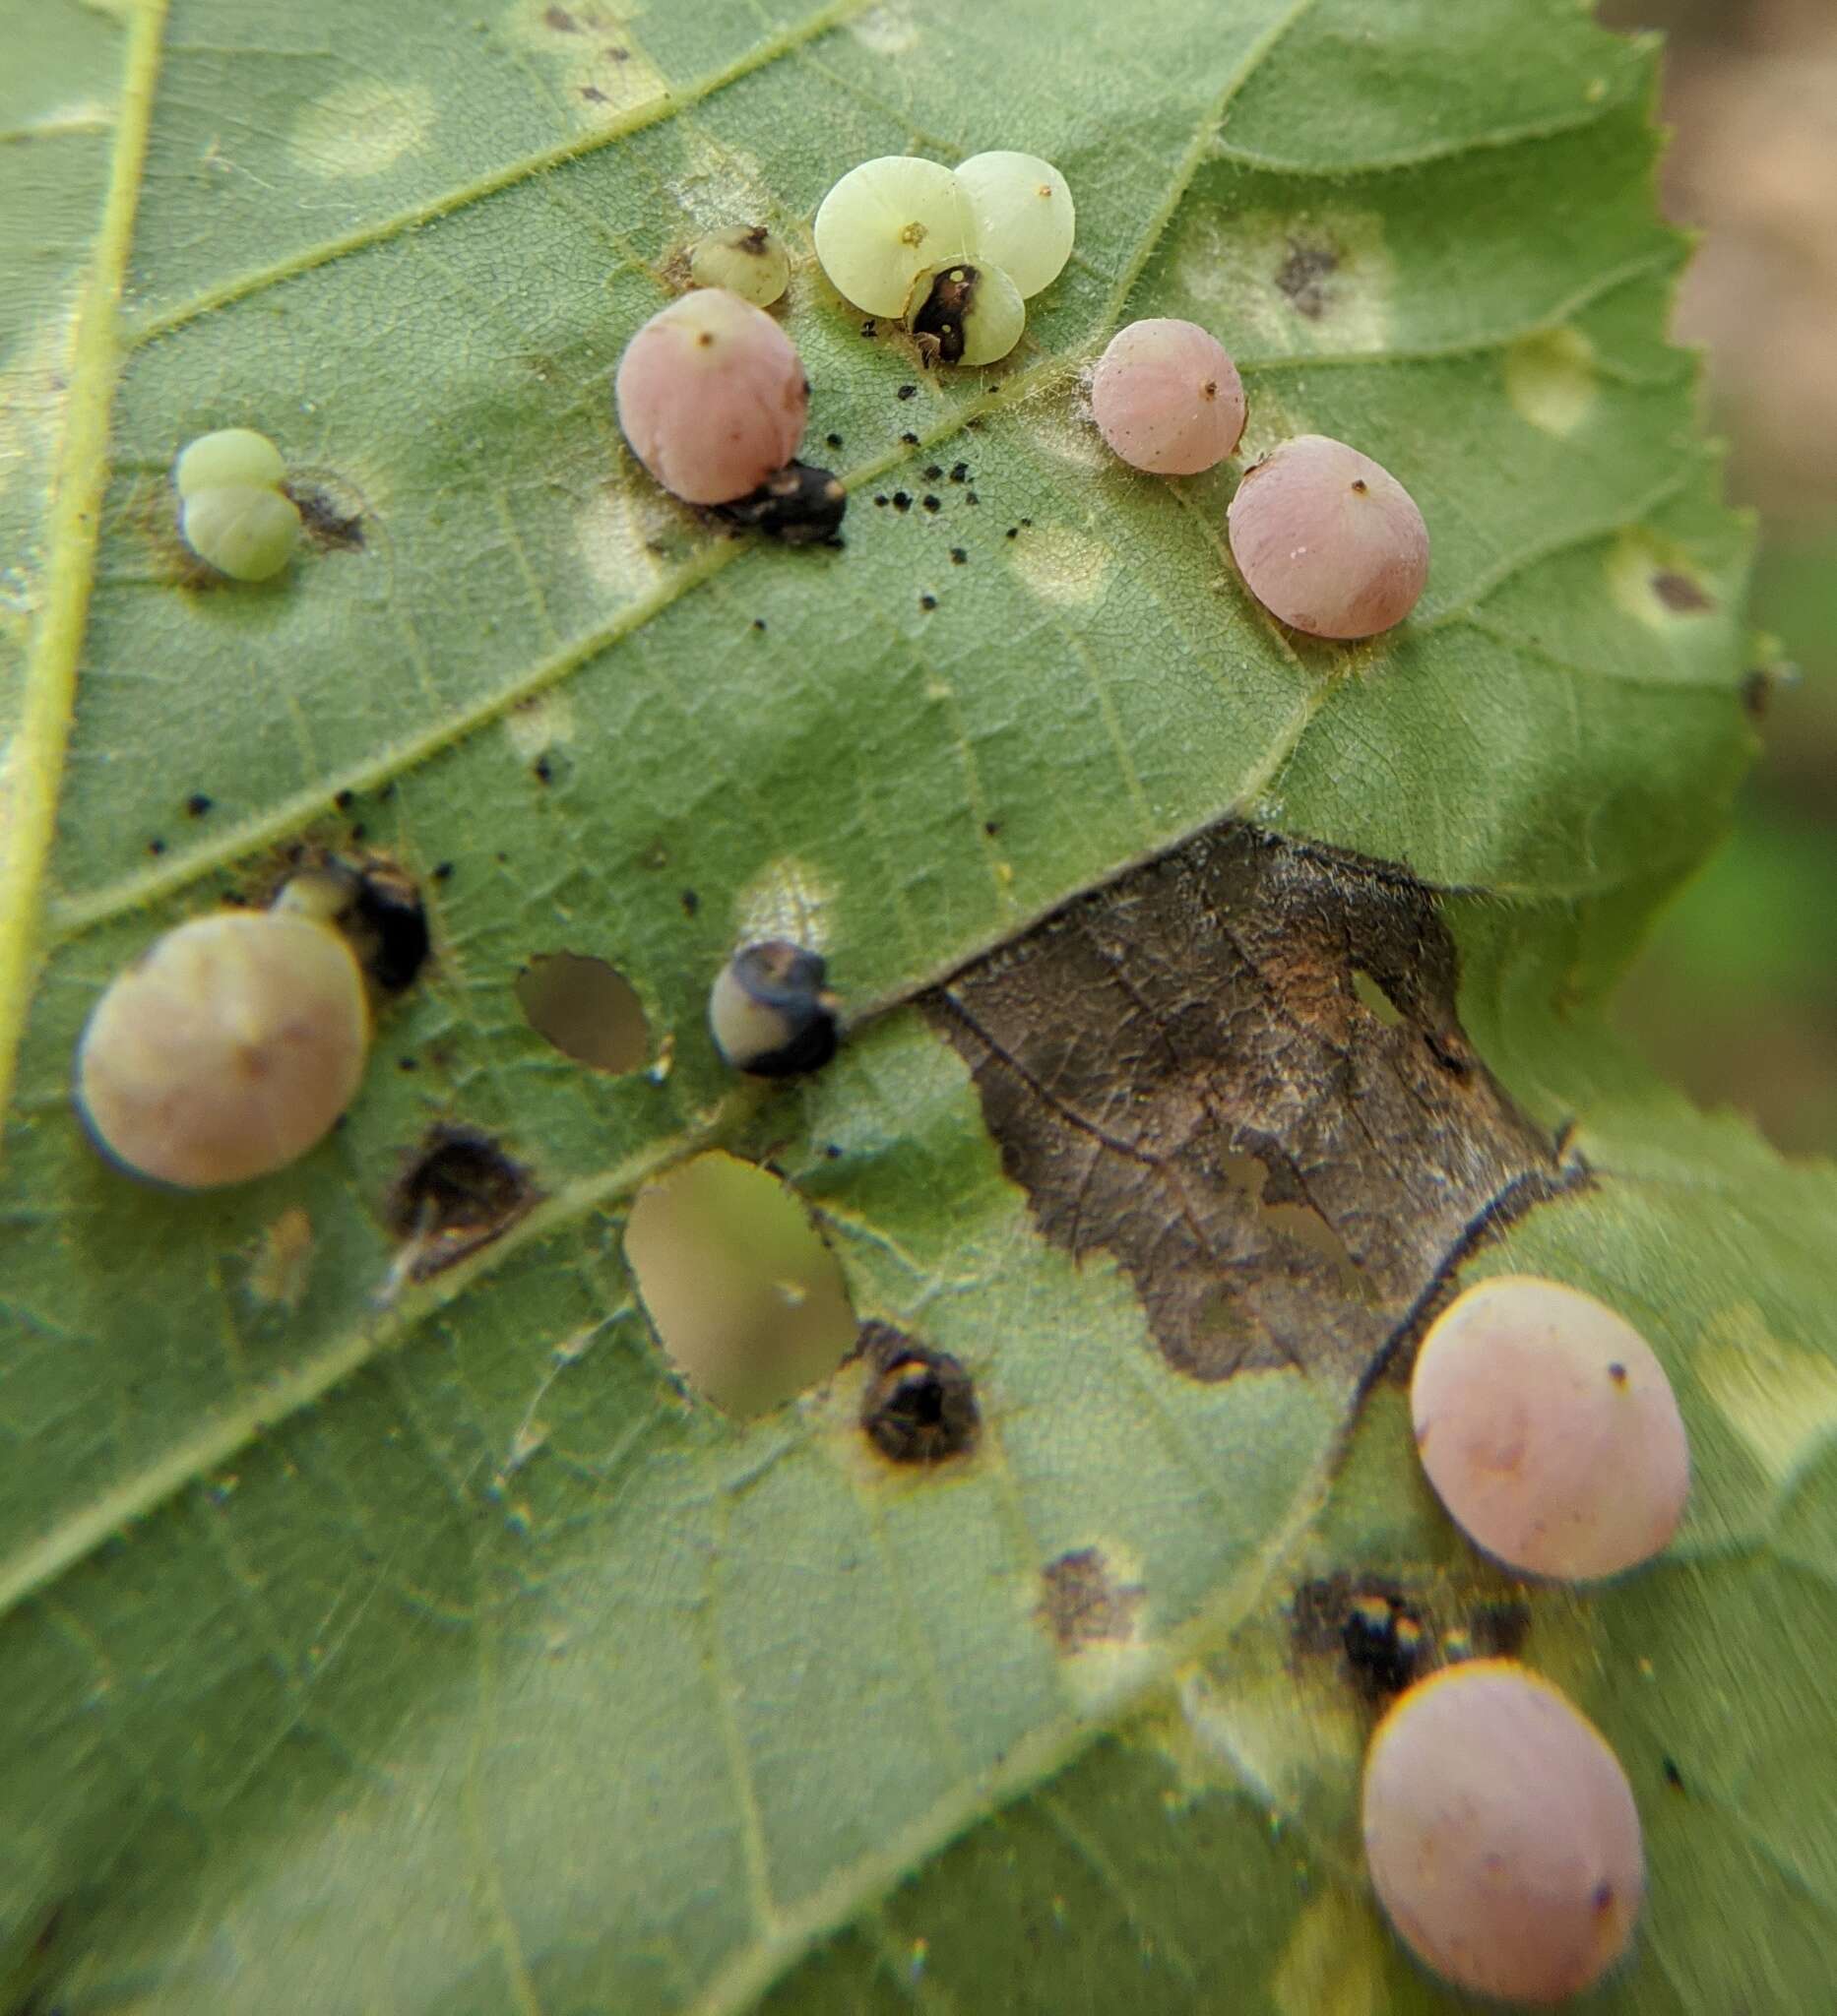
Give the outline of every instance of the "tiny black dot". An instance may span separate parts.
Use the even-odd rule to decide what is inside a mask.
[[[1612,1382],[1617,1385],[1625,1384],[1627,1377],[1625,1365],[1616,1361],[1609,1364],[1608,1369],[1608,1374]]]
[[[1680,1770],[1673,1758],[1667,1756],[1662,1759],[1662,1771],[1667,1784],[1674,1789],[1680,1792],[1685,1790]]]
[[[214,801],[206,793],[194,792],[187,798],[185,809],[191,818],[201,818],[212,812]]]
[[[932,494],[925,494],[921,500],[922,506],[928,512],[935,513],[941,509],[940,499]]]
[[[960,565],[966,564],[968,556],[965,548],[953,546],[950,550],[950,557],[953,564]]]
[[[919,604],[922,610],[929,611],[934,610],[937,606],[937,598],[931,594],[922,594],[919,598]]]
[[[979,494],[973,489],[966,491],[965,501],[969,506],[976,506],[980,504]]]
[[[1018,538],[1018,527],[1009,527],[1006,532],[1005,536],[1010,540]]]
[[[435,865],[431,872],[432,879],[438,882],[444,882],[451,879],[455,871],[454,864],[451,860],[445,860]]]
[[[552,782],[553,770],[548,756],[544,754],[538,758],[533,766],[533,773],[539,784],[546,786]]]
[[[751,627],[754,632],[762,633],[768,628],[765,619],[756,617],[751,621]]]
[[[1030,517],[1024,516],[1019,519],[1019,525],[1024,528],[1032,528],[1034,522]]]
[[[166,843],[162,838],[153,837],[147,844],[147,852],[156,857],[162,855],[166,850]]]
[[[414,1057],[404,1055],[397,1060],[397,1067],[400,1072],[412,1072],[418,1068],[417,1061]]]
[[[509,860],[508,852],[503,850],[499,850],[495,852],[494,858],[497,863],[501,865],[507,865]]]
[[[902,384],[898,389],[898,398],[903,401],[909,400],[916,397],[918,389],[918,384]]]
[[[894,508],[903,514],[911,509],[912,500],[909,494],[902,491],[894,493],[893,500]]]
[[[840,1145],[832,1143],[824,1144],[823,1151],[826,1158],[832,1160],[841,1159],[845,1152]]]
[[[981,416],[972,416],[966,423],[968,430],[982,431],[984,423]]]
[[[902,443],[909,446],[918,446],[918,438],[916,433],[908,431],[903,433],[900,438]]]
[[[685,914],[693,917],[698,913],[700,898],[694,889],[686,889],[681,892],[680,903]]]
[[[335,808],[342,812],[349,809],[355,801],[355,792],[348,788],[339,791],[335,794],[334,801]]]
[[[348,830],[348,837],[353,844],[359,844],[365,841],[367,837],[367,826],[360,821],[351,825]]]
[[[871,319],[863,321],[859,331],[863,338],[873,338],[877,333],[877,324]]]
[[[826,435],[826,445],[832,449],[841,449],[844,445],[843,437],[839,433],[831,432]]]
[[[886,507],[890,501],[886,494],[876,494],[873,499],[873,502],[876,507]]]
[[[997,836],[1001,830],[1001,823],[997,820],[985,821],[983,829],[986,836],[992,839]]]
[[[961,484],[967,482],[970,473],[967,463],[961,461],[953,466],[949,473],[949,478],[952,482]]]
[[[941,479],[943,475],[941,465],[933,464],[925,468],[922,472],[927,479],[934,481]]]

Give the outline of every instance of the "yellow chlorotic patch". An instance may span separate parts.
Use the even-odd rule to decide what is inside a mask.
[[[779,938],[812,951],[824,951],[831,936],[835,896],[833,888],[807,863],[787,855],[769,863],[735,897],[736,937],[741,944]]]
[[[1719,598],[1683,548],[1641,527],[1623,530],[1610,550],[1606,563],[1611,594],[1617,606],[1648,627],[1663,632],[1699,619],[1717,609]]]
[[[75,306],[29,332],[0,366],[0,494],[21,483],[47,482],[50,459],[68,393],[69,363],[75,337]]]
[[[908,54],[918,45],[920,37],[910,7],[889,4],[874,7],[850,24],[850,32],[864,46],[876,55],[884,57]]]
[[[1091,604],[1101,597],[1115,560],[1111,551],[1094,536],[1065,527],[1024,528],[1016,539],[1006,542],[1009,559],[1025,585],[1040,598],[1060,604]]]
[[[1697,1382],[1777,1485],[1786,1483],[1837,1429],[1837,1363],[1813,1353],[1779,1342],[1768,1332],[1757,1309],[1750,1304],[1727,1312],[1712,1324],[1711,1333],[1692,1360]]]
[[[664,558],[650,547],[678,527],[655,484],[638,493],[622,485],[609,485],[591,494],[576,517],[575,530],[579,551],[589,576],[620,602],[651,590],[664,570]]]
[[[1507,397],[1519,416],[1534,427],[1564,439],[1576,431],[1595,405],[1599,389],[1593,346],[1585,336],[1573,329],[1559,328],[1522,338],[1506,349],[1503,366]]]
[[[1315,1899],[1302,1913],[1270,1980],[1270,1997],[1281,2016],[1375,2016],[1386,2003],[1381,1977],[1386,1941],[1369,1908],[1336,1887]]]
[[[68,137],[104,133],[112,130],[117,122],[114,108],[98,99],[80,99],[29,118],[16,127],[8,137],[12,139],[35,139]]]
[[[1229,310],[1229,333],[1220,332],[1239,362],[1254,354],[1371,353],[1387,347],[1392,338],[1395,274],[1381,216],[1372,212],[1323,208],[1285,212],[1205,206],[1192,215],[1173,250],[1174,283],[1203,310],[1194,319],[1209,324],[1205,309]]]
[[[1195,1671],[1181,1682],[1180,1701],[1187,1725],[1201,1751],[1224,1766],[1235,1781],[1253,1790],[1275,1813],[1294,1813],[1314,1784],[1356,1782],[1363,1735],[1346,1690],[1318,1690],[1301,1686],[1285,1667],[1254,1672],[1228,1689],[1209,1674]]]
[[[515,0],[508,19],[509,36],[543,59],[568,109],[586,127],[601,125],[668,94],[665,80],[634,39],[628,25],[646,11],[631,0],[601,0],[601,4],[570,5],[568,0]]]
[[[724,147],[706,135],[691,131],[686,148],[687,163],[684,172],[666,185],[677,206],[699,229],[709,230],[737,223],[755,224],[769,221],[771,200],[758,159],[745,151]]]
[[[545,751],[572,741],[577,730],[571,699],[564,689],[553,688],[512,708],[503,721],[504,731],[519,759],[530,763]]]
[[[393,84],[381,79],[360,79],[339,87],[304,107],[295,120],[289,146],[294,161],[309,172],[329,178],[363,178],[383,172],[424,143],[437,115],[432,91],[420,84]]]
[[[292,1311],[302,1299],[310,1272],[315,1242],[309,1214],[301,1206],[290,1206],[265,1228],[248,1275],[248,1291],[257,1300]]]
[[[1040,450],[1053,459],[1074,468],[1096,472],[1113,468],[1113,460],[1098,434],[1087,406],[1072,413],[1056,406],[1041,408],[1030,413],[1033,440]]]

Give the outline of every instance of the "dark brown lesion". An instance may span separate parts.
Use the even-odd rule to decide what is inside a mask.
[[[965,318],[973,312],[980,282],[979,270],[970,264],[949,267],[936,277],[923,303],[913,317],[912,327],[918,346],[927,363],[960,361],[965,344]]]
[[[880,1321],[863,1324],[856,1346],[867,1372],[860,1408],[861,1429],[872,1446],[891,1463],[931,1466],[973,1451],[980,1428],[980,1413],[970,1373],[960,1360]]]
[[[425,1280],[494,1240],[531,1210],[541,1197],[531,1170],[513,1160],[496,1140],[481,1129],[443,1122],[432,1127],[403,1166],[385,1201],[384,1216],[389,1231],[401,1245],[404,1270],[410,1280]]]
[[[1470,1660],[1517,1656],[1531,1628],[1531,1610],[1521,1596],[1494,1587],[1489,1572],[1482,1566],[1471,1583],[1438,1575],[1403,1579],[1383,1574],[1339,1572],[1300,1583],[1287,1606],[1290,1662],[1298,1675],[1325,1668],[1335,1671],[1358,1700],[1376,1709],[1427,1674]]]
[[[1043,1593],[1035,1614],[1051,1634],[1061,1653],[1074,1654],[1105,1642],[1126,1642],[1134,1636],[1136,1616],[1146,1593],[1140,1585],[1118,1583],[1100,1547],[1088,1547],[1066,1552],[1048,1564],[1042,1572]]]
[[[1685,574],[1673,570],[1660,570],[1651,576],[1651,585],[1655,596],[1668,610],[1678,613],[1696,614],[1707,612],[1716,606],[1714,598],[1695,581]]]
[[[1226,824],[1068,907],[921,998],[922,1009],[968,1063],[1007,1174],[1025,1190],[1042,1234],[1080,1261],[1107,1254],[1131,1276],[1159,1350],[1175,1370],[1206,1382],[1278,1364],[1366,1381],[1443,1291],[1452,1268],[1497,1226],[1580,1177],[1485,1067],[1458,1024],[1456,955],[1434,894],[1395,867]],[[1359,974],[1396,1009],[1387,1022],[1362,1000]]]

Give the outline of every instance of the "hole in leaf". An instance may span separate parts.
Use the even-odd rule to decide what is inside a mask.
[[[1377,979],[1362,968],[1355,968],[1352,975],[1354,990],[1358,1000],[1387,1028],[1397,1027],[1406,1018]]]
[[[855,1345],[856,1326],[839,1268],[801,1200],[776,1176],[721,1152],[703,1155],[644,1187],[632,1207],[624,1246],[645,1308],[668,1357],[694,1388],[725,1411],[746,1418],[767,1413],[829,1375]]]
[[[614,968],[599,958],[565,952],[534,956],[515,981],[516,998],[530,1026],[562,1053],[594,1069],[610,1073],[626,1073],[642,1068],[649,1056],[649,1029],[642,1004],[634,988]]]

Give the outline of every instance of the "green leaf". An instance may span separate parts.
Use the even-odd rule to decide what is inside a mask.
[[[1746,543],[1694,431],[1692,368],[1662,338],[1682,245],[1654,216],[1649,50],[1602,34],[1569,0],[1184,0],[1155,8],[619,3],[282,7],[269,0],[47,0],[0,89],[0,1083],[11,1082],[0,1288],[0,1625],[8,1670],[0,1984],[69,2009],[464,2010],[1216,2006],[1220,1974],[1283,2012],[1452,2006],[1416,1979],[1363,1899],[1352,1825],[1362,1712],[1330,1659],[1297,1670],[1292,1606],[1305,1580],[1373,1564],[1472,1599],[1485,1582],[1422,1493],[1380,1366],[1458,1265],[1536,1264],[1624,1305],[1676,1372],[1699,1457],[1691,1524],[1664,1567],[1599,1598],[1530,1597],[1529,1644],[1621,1746],[1646,1812],[1654,1894],[1640,1952],[1603,2008],[1814,2007],[1836,1883],[1826,1810],[1800,1784],[1832,1732],[1803,1662],[1830,1627],[1830,1179],[1677,1108],[1608,1048],[1594,1010],[1649,914],[1715,837],[1750,744],[1740,704]],[[103,1166],[68,1108],[70,1052],[98,988],[160,929],[228,896],[265,894],[296,845],[380,849],[422,882],[436,958],[389,1014],[348,1123],[295,1168],[225,1194],[157,1194]],[[955,1354],[975,1376],[985,1432],[956,1467],[900,1475],[859,1434],[860,1365],[762,1422],[731,1424],[673,1385],[621,1259],[623,1215],[644,1178],[716,1142],[783,1168],[811,1196],[856,1309]],[[1079,371],[1135,313],[1203,319],[1243,366],[1253,454],[1301,427],[1350,437],[1410,484],[1435,540],[1431,589],[1403,630],[1350,650],[1278,632],[1242,595],[1222,541],[1230,472],[1171,485],[1109,463],[1080,412]],[[769,220],[800,256],[785,318],[814,383],[811,437],[852,487],[845,552],[730,540],[655,490],[618,441],[606,375],[695,230]],[[1079,249],[1005,368],[933,377],[825,288],[806,224],[836,175],[878,152],[1045,154],[1078,197]],[[822,945],[858,1025],[837,1065],[801,1091],[735,1092],[701,1029],[707,984],[738,933],[788,921]],[[316,533],[274,584],[207,585],[178,545],[166,472],[189,437],[232,423],[280,443]],[[389,1193],[434,1125],[489,1136],[541,1193],[498,1237],[405,1266]],[[1096,947],[1053,1121],[1147,1170],[1113,1220],[1080,1219],[1067,1146],[1002,1073],[1061,1033],[1049,989],[979,1050],[962,1012]],[[514,987],[535,955],[605,959],[645,1004],[652,1069],[586,1072],[528,1028]],[[1171,1350],[1172,1305],[1212,1265],[1265,1332],[1236,1369]],[[1441,1124],[1358,1141],[1336,1055]],[[1171,1170],[1203,1187],[1172,1259],[1144,1243]],[[1192,893],[1225,861],[1244,908],[1200,930]],[[1199,1113],[1182,1140],[1127,1129]]]

